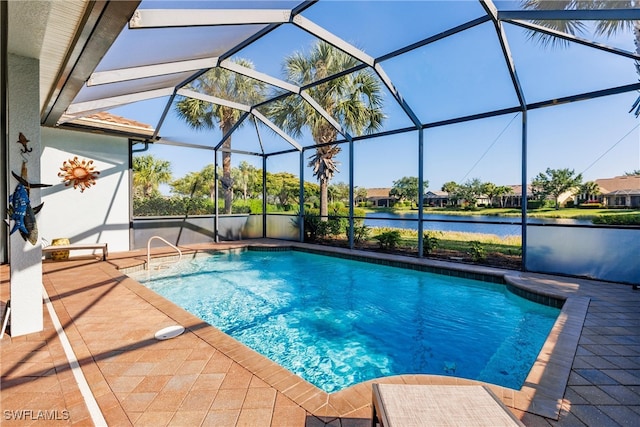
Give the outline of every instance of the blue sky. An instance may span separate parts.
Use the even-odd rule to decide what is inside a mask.
[[[515,106],[517,102],[492,23],[485,24],[384,62],[382,66],[404,98],[423,123]],[[528,112],[528,179],[549,167],[573,169],[587,180],[612,177],[640,168],[640,141],[637,118],[627,112],[638,94],[625,94],[535,110]],[[483,11],[478,2],[457,1],[449,2],[322,1],[304,12],[304,16],[376,57],[482,15]],[[517,113],[471,122],[425,130],[424,170],[430,189],[439,189],[445,181],[461,182],[475,178],[501,185],[520,183],[522,115]],[[529,38],[527,33],[519,27],[506,25],[505,29],[518,75],[528,103],[638,82],[632,60],[582,46],[544,47]],[[364,187],[390,187],[395,179],[418,175],[417,132],[355,143],[354,185]],[[282,78],[282,57],[297,51],[307,51],[316,39],[292,25],[284,25],[236,56],[252,60],[257,70]],[[174,178],[199,170],[214,158],[211,151],[177,149],[169,146],[155,145],[148,152],[172,162]],[[219,131],[196,132],[188,129],[172,111],[160,131],[163,138],[209,145],[218,144]],[[164,100],[157,100],[110,110],[115,114],[156,125]],[[385,95],[386,129],[411,126],[410,121],[387,91]],[[258,152],[258,139],[252,126],[246,126],[233,135],[233,148]],[[272,172],[286,171],[299,175],[299,155],[269,157],[268,170]],[[599,36],[597,40],[628,51],[635,51],[631,32],[606,40]],[[289,146],[263,126],[259,133],[266,147],[285,149]],[[348,146],[343,145],[340,171],[334,182],[348,182]],[[233,166],[244,160],[261,168],[261,158],[233,154]],[[305,133],[301,145],[311,145],[311,138]],[[304,179],[314,180],[307,168]]]

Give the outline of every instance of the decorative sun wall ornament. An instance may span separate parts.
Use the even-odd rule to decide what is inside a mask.
[[[79,161],[77,155],[75,157],[64,162],[58,174],[62,179],[66,186],[73,184],[74,189],[79,187],[82,192],[96,183],[97,176],[100,172],[94,170],[93,160],[85,160]]]

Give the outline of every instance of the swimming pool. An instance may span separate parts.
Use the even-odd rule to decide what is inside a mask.
[[[537,304],[510,293],[504,285],[295,251],[231,251],[185,262],[176,268],[155,273],[149,281],[142,272],[130,275],[156,292],[327,392],[333,392],[363,381],[383,376],[418,373],[456,376],[484,381],[519,390],[559,314],[559,309]]]

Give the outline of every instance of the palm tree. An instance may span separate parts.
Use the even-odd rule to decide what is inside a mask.
[[[354,195],[357,203],[362,203],[366,202],[367,196],[367,189],[363,187],[354,187]]]
[[[580,186],[578,190],[580,194],[584,196],[584,200],[590,200],[594,197],[600,196],[601,192],[599,185],[594,181],[587,181]]]
[[[208,71],[185,88],[212,96],[248,105],[255,105],[264,99],[264,83],[224,69],[216,67]],[[189,126],[195,129],[212,129],[217,125],[224,136],[230,131],[240,118],[241,111],[225,106],[217,105],[197,99],[189,98],[183,98],[176,103],[176,110],[179,116],[185,120]],[[223,176],[221,181],[225,200],[224,210],[227,214],[231,213],[233,194],[233,181],[231,177],[231,155],[229,151],[231,147],[231,136],[222,144],[222,152]],[[246,68],[253,68],[253,64],[249,61],[244,59],[235,59],[234,62]]]
[[[245,161],[242,161],[237,168],[232,170],[233,180],[239,184],[238,192],[242,193],[242,199],[246,201],[253,193],[253,189],[259,180],[258,171],[256,168]]]
[[[352,135],[368,134],[380,129],[384,116],[382,108],[383,102],[380,82],[368,68],[332,80],[308,89],[309,95],[330,115],[335,119]],[[338,163],[333,159],[341,150],[339,146],[331,143],[337,140],[338,131],[329,123],[309,104],[298,96],[291,96],[272,103],[268,113],[275,124],[296,137],[301,137],[303,128],[309,128],[316,146],[316,153],[309,157],[309,166],[313,167],[313,172],[320,184],[320,215],[325,218],[328,214],[328,184],[338,170]],[[319,42],[313,46],[308,56],[301,52],[297,52],[286,58],[283,68],[289,81],[299,86],[308,84],[358,65],[359,61],[325,42]]]
[[[143,156],[137,156],[133,158],[133,180],[134,194],[138,194],[142,197],[150,197],[159,194],[159,185],[162,184],[170,183],[172,179],[170,162],[165,160],[157,159],[152,155],[145,155]]]
[[[522,0],[523,7],[532,10],[555,10],[600,9],[640,8],[640,0],[617,0],[613,1],[607,0]],[[600,20],[595,23],[595,35],[610,37],[618,33],[628,30],[634,31],[636,54],[640,55],[640,21],[624,20]],[[586,25],[582,21],[560,20],[532,20],[533,23],[556,30],[575,35],[583,33],[586,29]],[[558,38],[548,35],[535,32],[531,36],[539,39],[545,45],[550,44],[554,45],[567,43]],[[640,95],[631,108],[636,117],[640,116]],[[636,71],[640,76],[640,63],[636,60]]]
[[[505,201],[505,197],[512,195],[513,195],[513,189],[511,186],[505,185],[507,186],[498,186],[496,190],[495,196],[499,198],[500,202],[500,208],[504,208]]]
[[[460,185],[453,181],[451,181],[444,183],[443,186],[442,185],[441,190],[447,193],[448,193],[448,197],[450,201],[453,205],[457,205],[457,203],[460,198],[458,194],[459,193]]]

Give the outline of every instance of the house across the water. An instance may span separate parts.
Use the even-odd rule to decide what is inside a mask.
[[[632,176],[620,176],[612,178],[594,180],[599,186],[601,194],[598,198],[605,206],[614,207],[640,208],[640,175]]]
[[[598,184],[600,195],[576,195],[573,191],[568,191],[559,196],[559,201],[561,205],[573,200],[577,201],[599,202],[604,206],[620,208],[640,208],[640,175],[620,176],[612,178],[597,179],[594,181]],[[494,205],[504,207],[522,207],[522,185],[510,185],[512,191],[491,200],[484,194],[477,199],[477,204]],[[367,200],[373,207],[393,207],[398,199],[390,194],[391,188],[369,188],[367,192]],[[425,207],[443,207],[455,203],[460,204],[465,201],[452,199],[448,192],[439,190],[429,190],[425,192],[423,202]],[[532,200],[534,196],[529,185],[527,191],[527,201]]]

